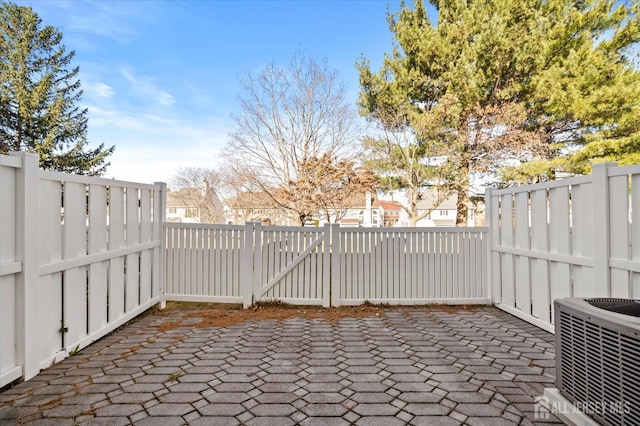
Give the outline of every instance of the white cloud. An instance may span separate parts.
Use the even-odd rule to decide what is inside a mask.
[[[89,105],[89,140],[95,144],[103,143],[107,146],[115,145],[116,149],[107,172],[106,177],[122,180],[149,183],[156,181],[169,181],[178,167],[216,167],[221,158],[221,150],[225,145],[229,131],[228,122],[214,117],[182,118],[176,115],[164,116],[160,114],[129,112],[117,108]]]
[[[83,90],[90,96],[95,96],[101,98],[111,98],[115,93],[114,89],[110,86],[104,83],[83,83]]]
[[[69,29],[82,33],[88,34],[92,34],[111,39],[123,43],[127,42],[137,35],[134,23],[137,20],[146,20],[149,14],[148,9],[146,14],[137,2],[72,2],[74,7],[67,10],[67,25]]]
[[[157,87],[154,77],[137,77],[131,67],[126,66],[120,69],[121,73],[125,78],[132,85],[132,89],[139,94],[148,98],[164,107],[171,107],[175,102],[175,98],[169,93]]]

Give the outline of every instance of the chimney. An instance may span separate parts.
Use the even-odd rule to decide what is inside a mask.
[[[363,222],[363,226],[366,227],[371,227],[372,225],[372,196],[371,192],[366,192],[365,197],[365,212]]]

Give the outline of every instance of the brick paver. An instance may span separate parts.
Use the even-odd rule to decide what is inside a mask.
[[[33,378],[0,393],[0,425],[25,424],[73,425],[77,424],[222,425],[402,425],[535,425],[535,400],[554,379],[554,353],[553,336],[491,306],[456,310],[433,307],[416,308],[386,308],[384,317],[349,318],[332,322],[300,318],[281,320],[248,321],[227,327],[194,328],[197,318],[186,318],[186,312],[174,311],[167,315],[148,314]],[[181,321],[181,326],[162,333],[163,323]],[[544,425],[562,423],[553,417],[544,420]]]

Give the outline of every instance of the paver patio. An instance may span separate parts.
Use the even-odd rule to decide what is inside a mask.
[[[101,425],[147,424],[152,425],[351,425],[507,425],[562,424],[557,418],[537,419],[535,399],[554,382],[554,336],[493,307],[453,308],[422,307],[418,308],[384,308],[384,315],[331,321],[305,318],[249,320],[225,327],[195,327],[199,319],[177,309],[163,315],[152,312],[27,381],[0,393],[0,424]]]

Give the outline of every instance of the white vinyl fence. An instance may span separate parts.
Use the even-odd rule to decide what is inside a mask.
[[[242,225],[188,224],[166,223],[166,293],[165,300],[223,302],[242,303],[246,308],[255,302],[277,300],[287,303],[329,306],[329,265],[328,256],[329,228],[297,227],[272,227],[254,223]]]
[[[9,156],[0,155],[0,387],[22,378],[27,380],[48,366],[92,342],[151,307],[166,300],[241,303],[246,307],[258,301],[277,300],[290,303],[336,306],[367,302],[395,304],[453,303],[492,304],[551,332],[554,299],[570,296],[640,298],[640,227],[632,225],[640,223],[640,166],[616,167],[612,164],[596,165],[591,175],[511,189],[486,191],[487,228],[342,228],[337,225],[315,227],[272,227],[250,222],[242,226],[164,223],[165,184],[148,185],[41,171],[35,154],[15,153]]]
[[[171,301],[186,301],[232,303],[243,303],[242,282],[249,283],[243,275],[251,265],[245,257],[247,243],[245,239],[247,235],[247,226],[170,223],[165,223],[165,299]]]
[[[565,297],[605,297],[640,298],[640,225],[640,166],[615,167],[615,162],[595,165],[592,174],[558,181],[502,190],[487,190],[485,198],[487,205],[487,219],[490,230],[490,278],[493,288],[493,298],[497,306],[546,330],[553,331],[553,300]]]
[[[334,227],[332,242],[332,306],[351,305],[369,301],[373,303],[408,304],[442,303],[453,304],[490,304],[487,282],[486,228],[346,228]]]
[[[274,227],[251,223],[242,226],[203,224],[173,224],[166,224],[166,271],[166,300],[226,302],[244,303],[245,307],[257,301],[276,300],[287,303],[329,306],[351,305],[366,302],[396,304],[453,303],[490,303],[487,281],[487,228],[342,228],[337,225],[326,225],[322,228],[304,227]]]
[[[30,379],[44,368],[93,342],[162,300],[161,260],[164,184],[144,185],[97,178],[42,171],[38,169],[38,158],[35,154],[17,153],[0,157],[0,387],[18,378]]]

